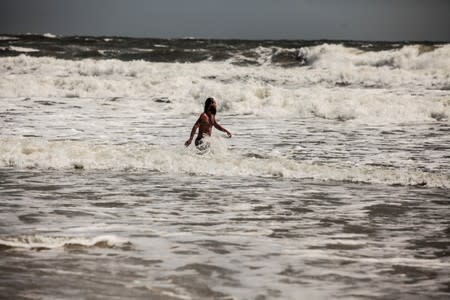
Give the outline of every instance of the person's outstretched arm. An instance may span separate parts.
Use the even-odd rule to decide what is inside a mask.
[[[196,131],[198,129],[199,125],[199,120],[197,120],[197,121],[194,125],[191,131],[190,137],[185,143],[185,145],[186,147],[190,145],[191,144]]]
[[[229,138],[233,137],[232,136],[232,134],[226,129],[219,124],[218,124],[216,120],[214,120],[214,127],[219,130],[223,132],[226,132]]]

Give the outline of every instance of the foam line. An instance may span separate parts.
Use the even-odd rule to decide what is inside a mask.
[[[190,174],[220,176],[252,176],[298,178],[307,178],[326,181],[340,181],[376,184],[399,185],[424,185],[432,187],[450,188],[450,175],[431,173],[406,169],[392,169],[380,167],[335,165],[319,165],[307,162],[302,162],[280,157],[252,158],[237,152],[229,151],[219,143],[212,143],[212,153],[199,155],[180,146],[114,145],[92,145],[88,143],[71,141],[59,142],[52,142],[37,138],[0,137],[0,167],[51,169],[83,169],[88,170],[105,169],[116,170],[143,169],[176,174]]]

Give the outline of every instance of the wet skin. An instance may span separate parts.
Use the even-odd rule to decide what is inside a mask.
[[[205,136],[211,136],[212,128],[213,126],[217,129],[223,132],[226,132],[230,139],[233,135],[226,129],[216,122],[215,115],[217,107],[216,101],[212,103],[209,107],[207,112],[203,112],[198,119],[192,128],[190,138],[185,142],[185,146],[189,146],[192,142],[192,140],[198,128],[198,134],[196,138],[196,145],[198,145],[201,140]]]

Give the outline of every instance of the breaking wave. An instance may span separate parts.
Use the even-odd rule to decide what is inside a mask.
[[[328,181],[338,181],[377,184],[398,185],[424,185],[432,187],[450,188],[450,176],[443,174],[423,172],[415,170],[399,169],[365,166],[327,165],[296,161],[291,159],[274,156],[260,157],[227,150],[223,144],[213,142],[211,152],[202,155],[192,150],[187,149],[182,146],[151,146],[140,144],[118,145],[94,145],[83,142],[68,141],[62,142],[58,141],[52,142],[35,138],[2,137],[0,151],[0,166],[17,168],[58,169],[83,169],[87,170],[106,169],[123,171],[141,169],[174,174],[188,174],[220,176],[245,176],[278,177],[309,179]]]
[[[102,99],[109,98],[148,99],[164,99],[167,104],[163,109],[179,113],[194,113],[207,96],[213,95],[220,101],[220,110],[233,114],[250,114],[276,117],[283,116],[315,117],[340,120],[353,120],[361,122],[423,122],[448,119],[450,115],[450,46],[445,46],[422,53],[414,45],[397,50],[374,52],[363,52],[337,45],[322,45],[303,49],[309,68],[280,68],[272,66],[251,66],[239,67],[223,62],[204,62],[192,64],[156,63],[141,61],[98,60],[88,59],[75,61],[43,57],[18,56],[0,58],[0,98],[76,98],[85,98]]]
[[[440,46],[427,51],[418,46],[406,46],[401,49],[375,52],[363,51],[353,48],[347,48],[341,45],[325,45],[301,48],[299,54],[309,67],[297,68],[278,68],[272,65],[238,67],[225,62],[203,62],[192,64],[155,63],[138,60],[126,62],[114,59],[96,60],[92,59],[76,60],[66,60],[47,57],[33,57],[24,55],[0,58],[2,75],[0,96],[51,96],[96,97],[115,96],[142,97],[154,94],[161,86],[167,89],[174,88],[176,92],[182,92],[181,88],[191,89],[195,86],[209,88],[226,85],[229,91],[235,88],[247,88],[247,84],[251,83],[284,88],[289,90],[317,85],[325,87],[396,88],[404,88],[415,91],[421,89],[450,90],[450,45]],[[27,47],[26,51],[39,51]]]
[[[350,48],[335,44],[325,44],[318,46],[301,48],[299,54],[304,59],[305,63],[316,68],[324,68],[331,69],[345,67],[374,67],[378,68],[385,67],[407,70],[411,70],[450,71],[450,45],[440,46],[431,46],[415,45],[405,46],[399,49],[379,51],[364,51],[354,48]]]

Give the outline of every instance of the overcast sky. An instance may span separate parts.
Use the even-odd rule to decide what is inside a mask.
[[[52,33],[60,35],[103,35],[170,38],[183,37],[258,39],[342,39],[365,40],[431,40],[450,41],[450,0],[121,0],[0,0],[0,33]]]

